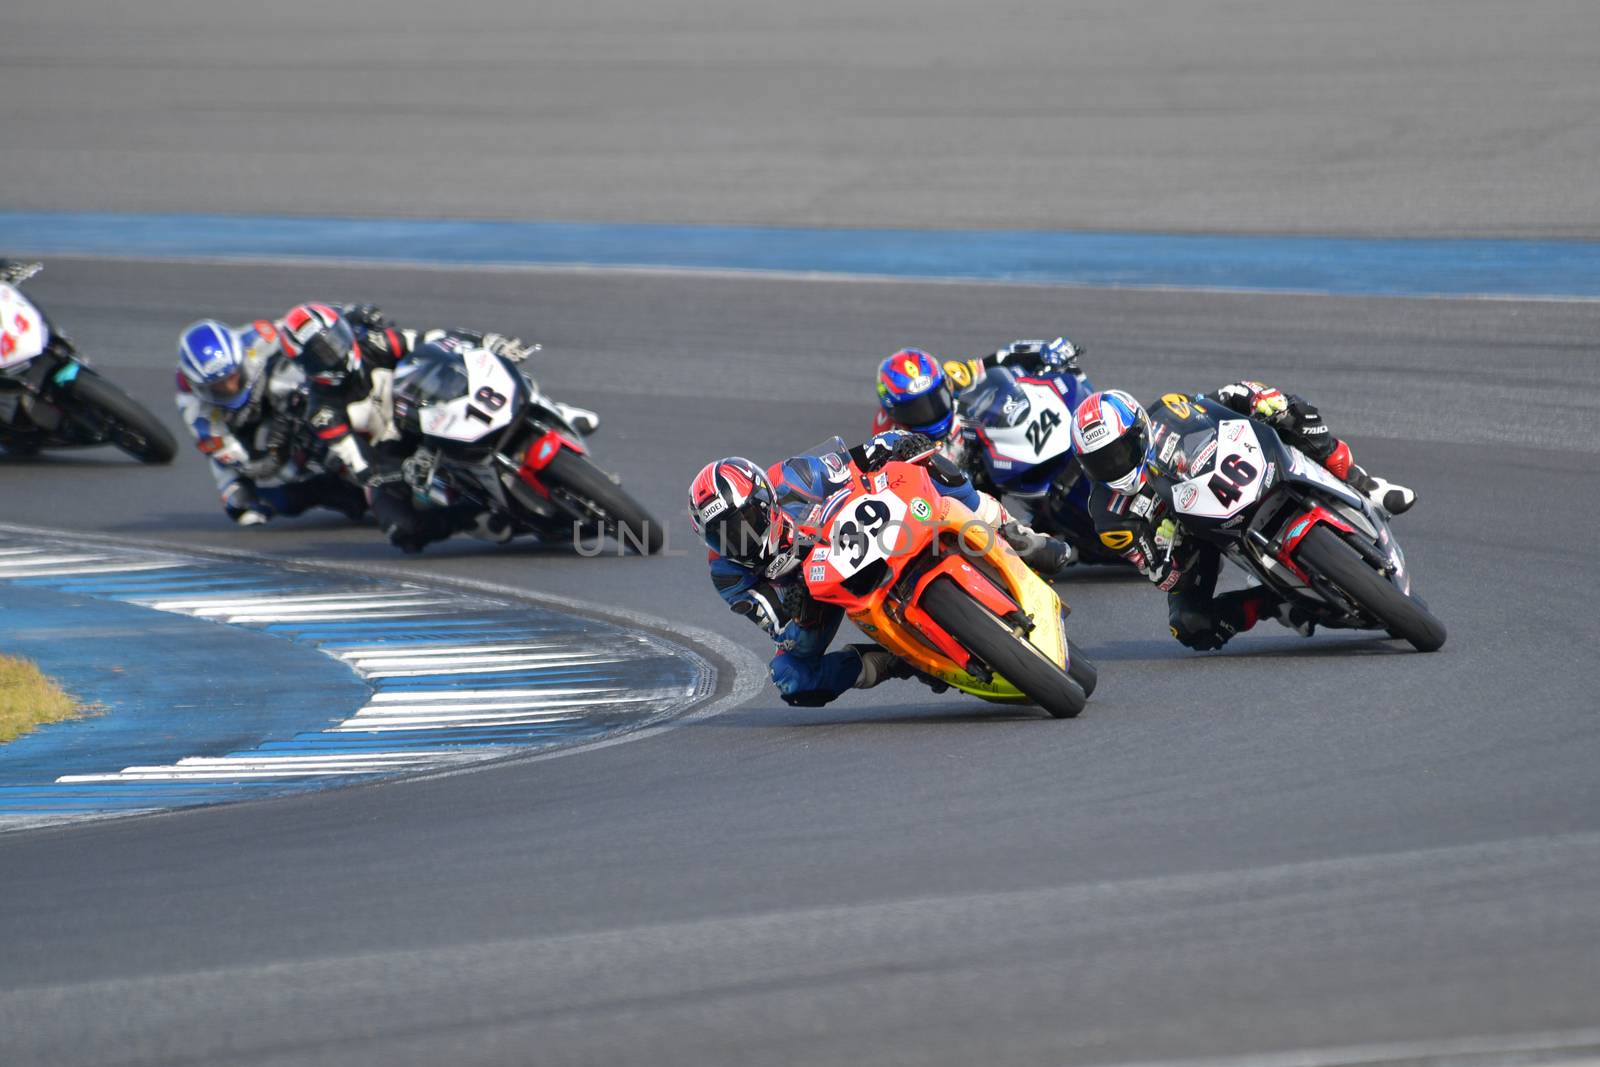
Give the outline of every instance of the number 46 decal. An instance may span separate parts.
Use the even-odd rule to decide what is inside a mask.
[[[1218,470],[1207,483],[1207,487],[1216,498],[1225,506],[1230,506],[1243,497],[1239,488],[1248,484],[1257,476],[1257,469],[1239,455],[1231,455],[1220,464]]]

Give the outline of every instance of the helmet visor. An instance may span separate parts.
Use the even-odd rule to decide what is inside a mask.
[[[902,426],[921,431],[938,427],[949,419],[952,411],[949,391],[941,386],[926,394],[898,403],[890,402],[886,409],[889,416]]]
[[[754,567],[764,562],[769,552],[769,536],[772,525],[771,505],[757,497],[749,500],[739,507],[723,513],[704,525],[703,536],[708,546],[720,556],[741,566]]]
[[[1081,453],[1078,458],[1081,467],[1090,479],[1104,484],[1119,480],[1135,470],[1143,460],[1146,449],[1145,438],[1142,427],[1136,423],[1112,442],[1095,450]]]
[[[310,372],[342,372],[349,369],[349,356],[354,346],[354,337],[350,325],[341,318],[324,330],[310,338],[304,345],[301,357]]]
[[[221,378],[194,386],[195,392],[208,402],[230,410],[241,406],[248,398],[248,391],[243,370],[236,367],[232,372]]]

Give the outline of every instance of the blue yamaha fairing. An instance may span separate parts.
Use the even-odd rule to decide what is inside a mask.
[[[1091,484],[1083,475],[1072,447],[1070,431],[1073,413],[1080,401],[1095,390],[1084,376],[1065,371],[1044,371],[1029,376],[1002,366],[990,368],[979,382],[961,396],[958,406],[970,466],[981,469],[980,483],[986,480],[990,489],[1025,501],[1031,510],[1031,523],[1037,530],[1062,537],[1074,544],[1085,561],[1125,563],[1121,556],[1108,551],[1098,542],[1087,508]]]

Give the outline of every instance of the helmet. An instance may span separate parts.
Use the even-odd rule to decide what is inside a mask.
[[[335,308],[319,303],[309,303],[294,307],[284,317],[280,334],[285,353],[298,362],[311,380],[324,385],[339,385],[349,375],[359,369],[361,359],[351,326]]]
[[[1146,477],[1146,455],[1150,445],[1150,421],[1143,407],[1128,393],[1118,390],[1106,390],[1089,394],[1075,410],[1071,434],[1080,465],[1087,476],[1119,493],[1133,493],[1144,484]]]
[[[901,427],[923,433],[941,442],[948,437],[953,426],[953,391],[939,363],[931,354],[919,349],[903,349],[880,363],[877,388],[880,406],[889,418]]]
[[[260,367],[249,364],[239,333],[221,322],[207,319],[192,324],[181,333],[178,345],[179,372],[192,391],[206,402],[231,411],[239,410],[249,402],[260,375]]]
[[[689,490],[689,513],[692,526],[714,552],[734,563],[749,568],[764,567],[779,554],[790,521],[779,505],[776,491],[764,471],[746,458],[730,457],[707,464],[694,479]]]

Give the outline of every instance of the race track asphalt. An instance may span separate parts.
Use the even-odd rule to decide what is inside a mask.
[[[0,100],[4,100],[0,202],[12,209],[106,210],[1027,229],[1600,236],[1600,146],[1592,119],[1600,100],[1600,8],[1586,0],[1061,0],[811,0],[803,5],[724,0],[453,1],[409,0],[139,0],[9,0],[0,11]]]
[[[1269,625],[1210,657],[1189,653],[1166,637],[1162,600],[1139,579],[1093,572],[1065,579],[1073,635],[1101,665],[1101,688],[1080,720],[1059,723],[897,683],[806,711],[763,696],[741,707],[632,744],[460,776],[0,838],[0,1046],[5,1064],[500,1064],[1094,1064],[1324,1049],[1296,1063],[1417,1060],[1448,1048],[1593,1048],[1600,975],[1600,740],[1593,686],[1599,566],[1592,526],[1599,397],[1591,304],[1254,296],[581,272],[301,268],[55,261],[32,291],[114,378],[170,419],[170,346],[182,323],[203,312],[237,320],[313,295],[378,300],[405,322],[481,324],[545,341],[536,372],[549,391],[603,413],[597,452],[672,527],[679,556],[609,560],[461,542],[401,563],[370,529],[310,518],[247,534],[228,528],[196,454],[157,471],[103,453],[0,464],[7,521],[200,544],[255,545],[266,555],[385,563],[613,603],[711,629],[761,653],[760,635],[720,607],[688,540],[679,497],[700,462],[732,451],[768,458],[865,425],[871,362],[902,343],[972,354],[1014,335],[1068,333],[1088,346],[1091,375],[1144,396],[1253,374],[1313,397],[1369,467],[1418,487],[1422,502],[1396,529],[1450,643],[1428,657],[1361,635],[1298,637]]]

